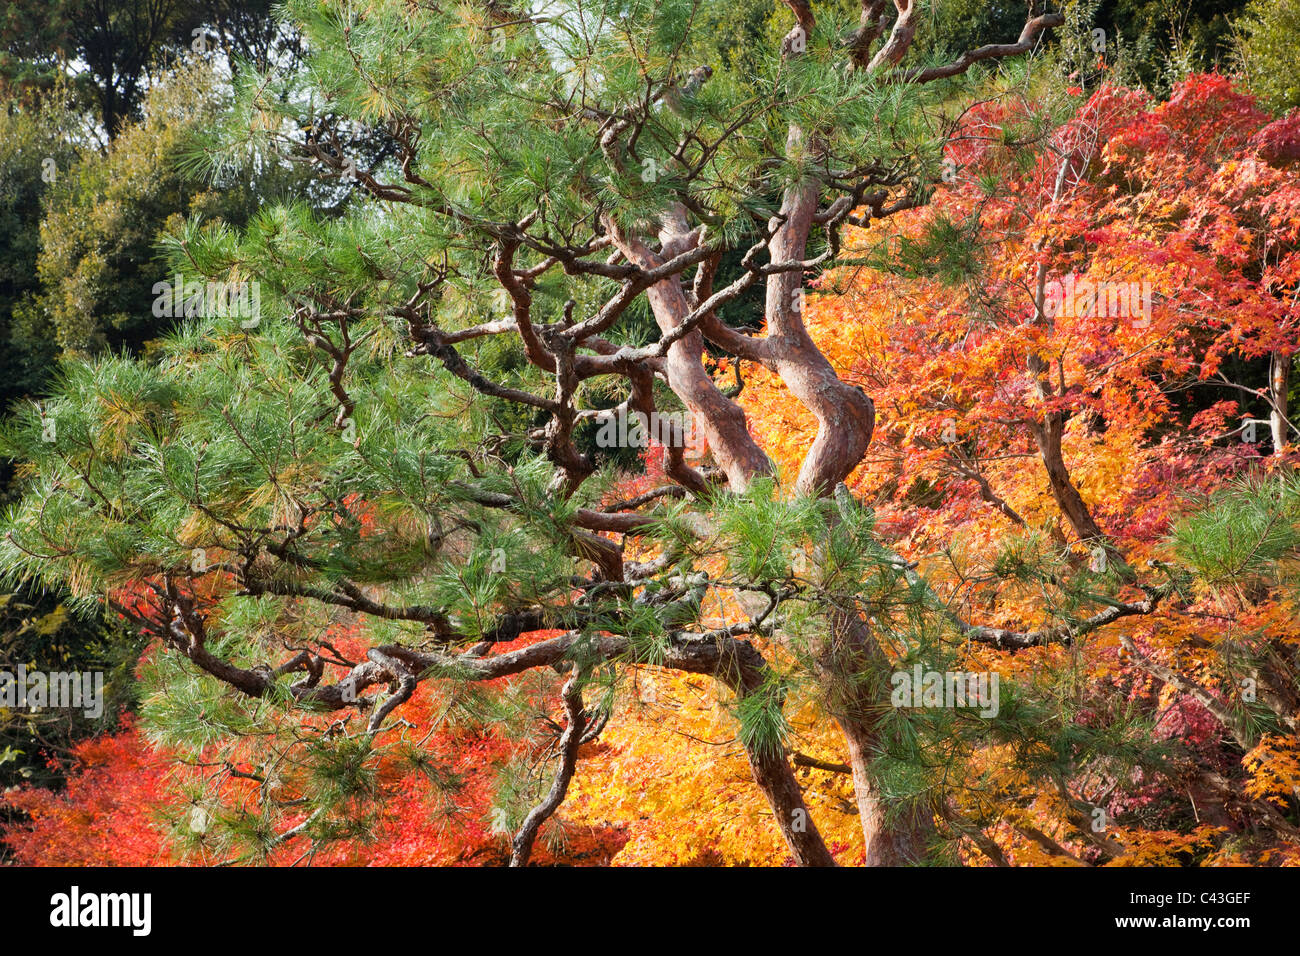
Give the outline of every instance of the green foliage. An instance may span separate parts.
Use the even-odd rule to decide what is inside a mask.
[[[172,324],[170,317],[155,315],[156,283],[171,281],[156,249],[161,238],[183,220],[218,220],[241,226],[270,198],[291,194],[296,174],[275,164],[264,165],[260,176],[221,180],[206,188],[178,169],[177,161],[192,135],[213,122],[224,103],[212,69],[198,64],[175,72],[150,94],[142,123],[126,126],[107,153],[87,152],[53,185],[41,229],[41,249],[37,270],[44,288],[37,301],[60,349],[88,354],[107,348],[138,348]]]
[[[1239,53],[1242,66],[1251,90],[1271,109],[1278,113],[1284,113],[1300,106],[1300,46],[1296,43],[1300,32],[1300,2],[1296,0],[1252,0],[1236,24],[1240,34]]]
[[[57,92],[28,106],[9,100],[0,103],[0,367],[5,373],[0,384],[0,407],[6,407],[16,398],[33,392],[44,384],[56,352],[55,345],[43,331],[33,299],[41,291],[37,271],[43,201],[52,186],[69,174],[77,158],[76,144],[84,135],[73,113],[63,108]]]
[[[110,138],[115,137],[126,122],[136,119],[147,90],[157,81],[177,54],[188,50],[221,52],[236,66],[241,58],[265,67],[275,62],[292,63],[299,52],[296,38],[271,16],[272,0],[193,0],[184,4],[154,3],[147,0],[119,0],[108,4],[83,0],[11,0],[0,15],[0,86],[7,86],[24,95],[38,95],[66,79],[71,79],[82,103]]]
[[[1170,0],[1103,0],[1098,6],[1095,23],[1107,31],[1109,44],[1121,48],[1125,66],[1141,84],[1160,94],[1166,94],[1174,83],[1189,74],[1227,68],[1231,60],[1233,43],[1233,20],[1247,4],[1247,0],[1200,0],[1192,4]]]
[[[735,715],[738,722],[738,733],[747,750],[760,754],[780,754],[791,731],[784,711],[785,689],[774,679],[755,691],[738,698],[734,706]]]

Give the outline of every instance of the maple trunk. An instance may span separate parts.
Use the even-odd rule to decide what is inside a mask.
[[[1270,358],[1270,368],[1269,385],[1271,405],[1270,424],[1274,457],[1285,455],[1288,430],[1288,393],[1291,362],[1293,357],[1291,353],[1281,352],[1272,352]]]
[[[1031,426],[1047,475],[1051,492],[1056,503],[1080,540],[1085,542],[1101,540],[1105,537],[1073,482],[1063,458],[1062,439],[1065,423],[1065,417],[1057,411],[1049,414],[1041,425],[1036,424]]]

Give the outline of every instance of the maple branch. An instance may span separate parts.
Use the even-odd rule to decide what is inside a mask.
[[[1155,611],[1162,598],[1173,591],[1173,585],[1162,585],[1148,590],[1148,597],[1143,601],[1112,604],[1082,621],[1062,624],[1030,631],[1017,631],[969,624],[950,611],[946,614],[966,639],[1005,650],[1017,650],[1059,643],[1068,646],[1077,638],[1125,617],[1149,615]]]
[[[952,470],[976,484],[981,498],[1015,524],[1022,527],[1026,525],[1024,518],[1003,498],[993,489],[987,477],[979,467],[979,460],[970,456],[955,442],[948,442],[944,450],[951,461]],[[941,446],[934,441],[918,440],[920,446],[932,449],[937,449]]]
[[[936,810],[955,832],[972,840],[980,851],[996,866],[1001,867],[1011,866],[1005,854],[995,840],[988,836],[980,825],[962,816],[955,808],[945,801],[940,801]]]
[[[797,766],[821,770],[834,773],[852,775],[852,768],[846,764],[821,760],[796,751],[791,754],[792,763]]]
[[[1121,635],[1119,639],[1122,646],[1138,666],[1163,682],[1172,686],[1194,698],[1231,733],[1235,741],[1246,751],[1252,750],[1257,742],[1257,735],[1252,732],[1244,719],[1236,714],[1201,684],[1156,661],[1139,651],[1129,635]]]
[[[1100,833],[1093,830],[1091,813],[1098,807],[1074,796],[1059,776],[1054,776],[1053,780],[1062,799],[1065,814],[1089,843],[1094,845],[1106,861],[1124,855],[1124,846]]]
[[[964,639],[1001,649],[1013,651],[1054,644],[1070,645],[1076,638],[1126,617],[1151,615],[1162,600],[1177,589],[1173,581],[1156,586],[1140,586],[1147,596],[1143,601],[1115,602],[1082,621],[1068,622],[1028,631],[1019,631],[969,623],[953,611],[915,570],[915,566],[881,544],[881,553],[887,563],[901,573],[905,581],[923,595],[925,601],[954,625]]]
[[[1076,855],[1035,827],[1028,824],[1013,824],[1015,829],[1041,847],[1050,855],[1063,857],[1074,861],[1084,866],[1090,866],[1087,862]]]

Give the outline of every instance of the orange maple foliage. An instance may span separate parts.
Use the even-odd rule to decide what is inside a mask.
[[[1037,148],[1032,163],[1006,144],[1029,118],[1033,107],[998,100],[969,112],[948,153],[959,176],[929,206],[850,233],[844,244],[868,264],[843,267],[822,277],[805,313],[810,332],[843,379],[860,385],[875,401],[878,419],[871,449],[849,484],[875,510],[882,535],[926,574],[951,604],[984,624],[1028,630],[1054,620],[1041,589],[1010,586],[993,571],[1019,554],[1055,549],[1087,562],[1051,492],[1030,425],[1056,412],[1067,418],[1062,453],[1076,489],[1106,535],[1135,567],[1170,557],[1162,543],[1174,519],[1233,476],[1283,467],[1295,460],[1291,444],[1272,447],[1266,394],[1228,384],[1229,374],[1272,357],[1289,365],[1300,328],[1300,172],[1293,149],[1300,116],[1274,121],[1221,76],[1198,76],[1183,82],[1165,103],[1132,90],[1104,87]],[[1267,637],[1292,646],[1300,639],[1293,608],[1282,593],[1226,613],[1219,599],[1203,592],[1189,607],[1169,608],[1066,649],[1039,648],[1012,656],[975,647],[963,655],[967,670],[998,669],[1006,681],[1033,681],[1037,674],[1075,673],[1083,711],[1102,719],[1107,707],[1131,704],[1153,715],[1157,735],[1205,747],[1204,762],[1230,772],[1218,743],[1225,731],[1200,703],[1132,666],[1118,640],[1122,632],[1147,654],[1229,699],[1219,648]],[[985,792],[959,808],[992,823],[994,837],[1012,863],[1073,865],[1090,858],[1091,836],[1051,784],[1019,774],[998,747],[971,755]],[[1233,861],[1227,820],[1160,827],[1160,797],[1176,803],[1152,781],[1076,781],[1080,792],[1109,792],[1107,838],[1113,865]],[[774,374],[746,365],[744,401],[750,421],[784,469],[795,470],[817,426]],[[1293,737],[1262,744],[1247,757],[1248,789],[1257,798],[1294,799]],[[975,265],[964,279],[902,266],[937,233]],[[1045,356],[1053,390],[1037,395],[1026,355]],[[1273,862],[1300,860],[1300,847],[1271,852]],[[972,846],[967,859],[987,859]]]

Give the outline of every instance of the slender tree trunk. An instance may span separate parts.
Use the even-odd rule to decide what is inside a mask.
[[[808,238],[817,216],[822,184],[814,172],[786,186],[779,214],[768,223],[773,235],[768,248],[774,270],[766,276],[765,338],[732,336],[741,356],[775,370],[793,395],[818,419],[818,432],[799,470],[795,492],[828,497],[862,460],[874,431],[875,409],[866,393],[842,381],[807,331],[802,312]],[[843,733],[848,747],[869,865],[911,864],[922,860],[933,820],[926,808],[905,808],[903,813],[888,814],[872,764],[880,745],[878,715],[889,705],[886,655],[850,601],[845,610],[831,614],[827,636],[813,648],[830,712]],[[671,345],[665,362],[668,384],[699,419],[718,463],[733,490],[743,491],[756,475],[771,473],[770,462],[748,433],[742,409],[716,389],[702,365],[703,338],[697,330]],[[830,858],[804,807],[801,794],[784,756],[749,753],[755,780],[769,801],[788,845],[799,862],[822,862]],[[666,215],[659,235],[664,251],[658,255],[607,218],[606,226],[623,256],[643,267],[653,267],[699,238],[687,230],[684,210]],[[657,325],[664,331],[679,327],[691,310],[680,276],[662,280],[647,292]],[[788,57],[803,53],[815,22],[806,0],[786,0],[799,22],[782,45]],[[910,41],[915,11],[909,7],[875,60],[898,62]],[[864,6],[862,30],[879,33],[883,3]],[[806,131],[792,125],[788,132],[788,153],[793,156],[801,152]],[[807,820],[807,829],[793,825]]]
[[[1051,492],[1059,508],[1080,540],[1087,542],[1105,539],[1104,533],[1097,524],[1073,482],[1063,458],[1062,439],[1066,419],[1058,412],[1048,413],[1043,424],[1035,424],[1031,426],[1047,476]]]
[[[575,667],[570,678],[563,687],[562,698],[567,718],[567,725],[559,741],[560,763],[548,792],[540,803],[529,812],[519,831],[512,840],[510,867],[525,867],[530,859],[534,842],[542,826],[556,811],[563,801],[576,770],[578,753],[587,724],[580,681],[581,670]]]
[[[843,382],[809,335],[803,317],[803,270],[791,269],[767,277],[765,311],[774,366],[787,388],[817,419],[819,428],[799,471],[795,489],[801,494],[829,495],[836,484],[846,478],[863,458],[874,431],[875,413],[871,399],[859,389]],[[781,224],[770,245],[772,261],[780,263],[803,261],[819,193],[815,180],[788,187],[781,209]],[[790,136],[792,147],[801,134],[794,130]]]
[[[1274,457],[1284,455],[1288,440],[1288,396],[1290,372],[1293,356],[1289,353],[1275,351],[1271,353],[1269,384],[1271,406],[1270,423]]]
[[[817,828],[802,797],[802,791],[784,754],[779,747],[765,747],[747,742],[745,749],[755,783],[768,801],[775,821],[796,864],[800,866],[836,866],[835,862]],[[706,668],[714,677],[726,682],[739,699],[754,694],[772,693],[771,673],[761,653],[749,642],[739,642],[731,655]]]

